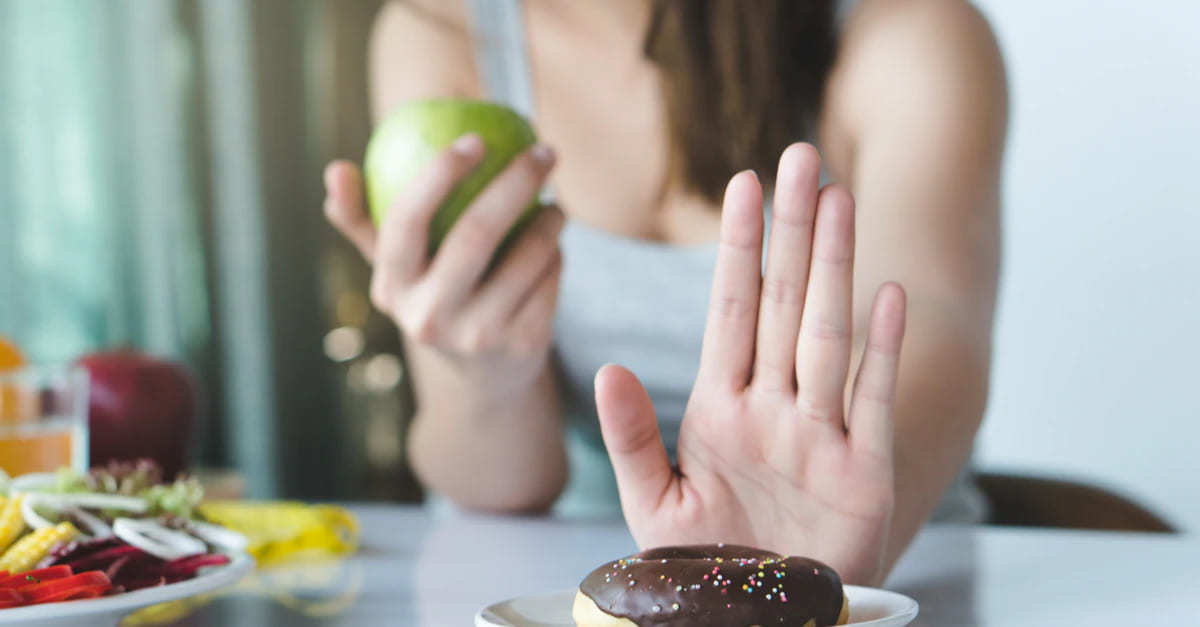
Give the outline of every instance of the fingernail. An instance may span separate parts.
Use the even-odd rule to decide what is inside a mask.
[[[547,167],[553,163],[555,159],[555,153],[553,149],[547,145],[539,143],[531,149],[531,155],[538,163],[544,167]]]
[[[756,171],[753,169],[748,169],[744,171],[748,173],[755,179],[756,183],[760,180],[758,176]]]
[[[451,146],[453,150],[465,156],[471,156],[476,154],[483,148],[483,142],[479,135],[472,133],[468,133],[455,140]]]

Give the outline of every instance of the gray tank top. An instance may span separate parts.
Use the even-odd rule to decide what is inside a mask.
[[[619,363],[634,372],[645,386],[656,409],[663,437],[672,458],[685,408],[697,372],[711,280],[715,266],[717,244],[678,246],[610,234],[568,219],[560,240],[564,260],[554,337],[567,423],[570,480],[555,509],[560,514],[579,516],[612,516],[620,513],[615,481],[600,435],[593,389],[594,374],[606,363]],[[468,5],[474,26],[476,62],[487,98],[504,103],[534,120],[536,113],[526,48],[521,0],[469,0]],[[943,519],[981,520],[982,502],[960,478],[936,516]]]

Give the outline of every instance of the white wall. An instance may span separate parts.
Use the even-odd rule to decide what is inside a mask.
[[[1012,469],[1086,478],[1136,495],[1180,526],[1200,532],[1200,0],[977,0],[998,33],[1009,66],[1013,111],[1006,184],[1005,253],[990,409],[981,436],[979,459],[984,468]]]

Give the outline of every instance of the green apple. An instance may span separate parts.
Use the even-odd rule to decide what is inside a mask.
[[[458,218],[482,189],[508,165],[511,160],[536,142],[536,136],[529,122],[516,112],[500,104],[471,100],[444,99],[410,102],[393,111],[372,133],[364,160],[364,170],[368,204],[375,224],[380,224],[400,193],[420,175],[434,158],[460,136],[472,132],[480,136],[485,146],[485,157],[471,174],[457,184],[439,208],[430,225],[429,249],[432,254]],[[507,241],[539,208],[538,199],[534,198],[510,231]]]

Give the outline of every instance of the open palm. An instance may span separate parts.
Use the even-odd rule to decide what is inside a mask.
[[[765,274],[761,269],[763,237],[762,189],[753,173],[743,171],[731,180],[724,199],[720,241],[699,372],[680,430],[677,465],[673,468],[661,440],[652,403],[633,373],[617,366],[607,366],[596,375],[596,397],[603,435],[614,467],[625,517],[639,547],[716,542],[745,544],[826,561],[852,583],[878,583],[893,504],[892,406],[905,314],[905,295],[897,284],[880,287],[871,312],[865,352],[847,409],[844,393],[851,361],[854,210],[852,195],[836,185],[819,190],[820,157],[810,145],[791,145],[780,160]]]

